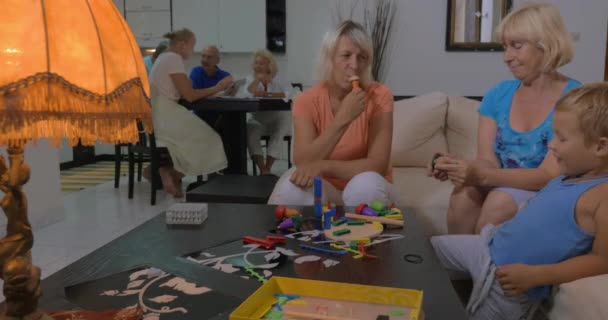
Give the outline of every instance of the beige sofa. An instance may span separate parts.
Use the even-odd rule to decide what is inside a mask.
[[[395,102],[394,113],[394,129],[391,159],[394,171],[394,181],[398,194],[398,202],[400,206],[412,209],[416,216],[423,224],[429,236],[447,233],[446,216],[450,194],[453,188],[450,182],[440,182],[426,176],[426,166],[436,151],[448,152],[457,156],[467,158],[475,158],[479,101],[448,95],[438,92],[428,94]],[[588,320],[608,320],[608,295],[605,291],[608,286],[608,274],[584,279],[561,285],[554,299],[554,306],[548,313],[548,318],[552,320],[583,319]]]
[[[456,96],[447,96],[439,91],[428,94],[395,102],[394,109],[394,122],[391,160],[392,162],[394,183],[398,192],[397,201],[399,205],[413,209],[419,219],[424,225],[429,235],[442,234],[447,233],[446,216],[450,194],[453,188],[452,184],[448,182],[441,182],[426,176],[426,167],[435,152],[448,152],[457,156],[467,158],[475,158],[479,101]]]

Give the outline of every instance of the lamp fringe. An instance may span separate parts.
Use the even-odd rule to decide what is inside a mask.
[[[60,145],[63,138],[67,138],[72,146],[80,142],[84,145],[91,145],[98,141],[112,144],[134,142],[138,140],[138,129],[135,120],[141,120],[146,130],[151,133],[152,127],[150,100],[144,91],[140,78],[134,78],[124,83],[107,95],[99,95],[71,84],[59,75],[50,73],[40,73],[0,88],[0,144],[7,145],[15,140],[48,139],[56,146]]]

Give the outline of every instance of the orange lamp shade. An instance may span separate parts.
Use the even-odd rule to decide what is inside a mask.
[[[151,128],[148,80],[140,51],[132,32],[111,0],[5,0],[0,15],[1,26],[0,32],[0,144],[7,144],[11,141],[47,138],[58,144],[62,138],[67,138],[73,143],[93,144],[98,140],[110,143],[137,141],[136,119],[142,120],[147,128]]]

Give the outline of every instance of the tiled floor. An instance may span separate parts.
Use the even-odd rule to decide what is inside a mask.
[[[64,220],[35,231],[35,242],[33,250],[33,260],[35,264],[42,268],[43,277],[50,275],[83,256],[91,252],[139,225],[168,208],[176,200],[162,192],[157,192],[158,200],[157,206],[149,206],[149,186],[146,182],[136,183],[133,200],[127,199],[127,181],[123,181],[118,189],[113,188],[113,182],[109,182],[66,195],[64,197],[65,216]]]
[[[164,211],[172,204],[178,201],[160,190],[157,194],[157,205],[152,207],[149,203],[149,184],[143,181],[135,184],[134,196],[131,200],[127,198],[127,179],[121,179],[120,188],[114,189],[112,181],[79,191],[64,195],[65,218],[58,222],[34,231],[35,241],[32,252],[34,264],[42,268],[42,277],[45,278],[109,242],[122,235]],[[285,171],[287,167],[286,161],[277,161],[272,172],[278,175]],[[4,299],[0,292],[0,301]],[[185,181],[186,185],[193,180]]]

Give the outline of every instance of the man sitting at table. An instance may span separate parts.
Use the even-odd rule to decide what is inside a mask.
[[[190,78],[194,89],[209,89],[208,97],[222,93],[223,84],[226,82],[233,82],[233,77],[227,72],[219,68],[218,65],[220,61],[220,54],[218,48],[215,46],[208,46],[202,51],[201,58],[201,66],[193,68],[190,74]],[[221,114],[219,112],[198,110],[194,113],[205,121],[213,128],[217,130],[219,123]],[[225,91],[231,91],[229,89]]]

